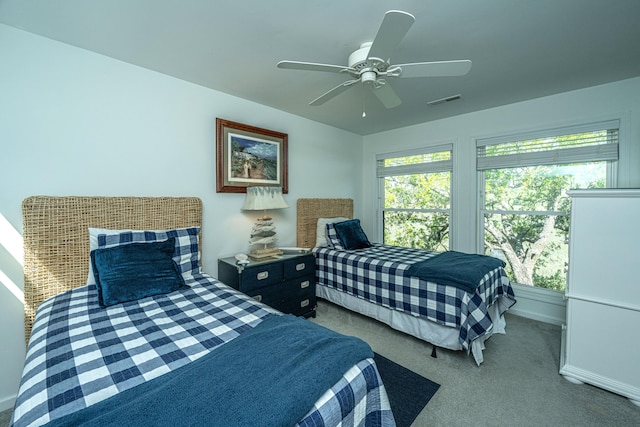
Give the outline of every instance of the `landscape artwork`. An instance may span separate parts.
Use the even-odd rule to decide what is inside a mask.
[[[279,184],[279,148],[277,143],[259,139],[250,138],[243,136],[230,133],[228,135],[229,140],[228,179],[231,182],[235,181],[239,182],[254,183],[273,185]]]
[[[274,186],[281,187],[283,195],[288,193],[288,171],[287,152],[288,134],[217,118],[216,123],[217,134],[216,139],[217,168],[216,173],[216,192],[225,192],[246,193],[247,186]]]

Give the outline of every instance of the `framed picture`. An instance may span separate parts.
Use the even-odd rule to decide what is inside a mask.
[[[217,151],[216,192],[246,193],[246,186],[253,185],[277,186],[282,187],[283,193],[288,193],[288,173],[287,150],[288,138],[287,134],[216,118],[216,145]]]

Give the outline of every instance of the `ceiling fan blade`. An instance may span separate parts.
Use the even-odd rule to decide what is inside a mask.
[[[386,62],[390,58],[392,53],[395,48],[404,37],[414,22],[415,20],[414,16],[406,12],[393,10],[387,12],[373,42],[369,51],[368,58],[376,58]]]
[[[355,79],[353,80],[349,80],[344,82],[328,91],[319,97],[310,102],[309,105],[314,106],[318,106],[323,104],[327,101],[333,98],[343,92],[351,86],[360,81]]]
[[[327,64],[314,63],[294,61],[280,61],[277,65],[278,68],[285,69],[290,69],[312,71],[335,72],[337,73],[342,72],[355,71],[355,70],[346,66],[342,66]]]
[[[473,63],[469,60],[453,60],[451,61],[425,62],[418,63],[400,64],[394,65],[394,67],[400,67],[402,71],[399,77],[403,78],[422,77],[456,76],[461,76],[467,74],[470,70]]]
[[[386,108],[390,109],[398,106],[401,104],[401,100],[390,85],[387,83],[375,89],[374,88],[373,92]]]

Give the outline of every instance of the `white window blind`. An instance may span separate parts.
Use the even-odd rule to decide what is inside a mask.
[[[453,144],[447,144],[435,147],[423,148],[416,150],[409,150],[400,152],[379,154],[376,156],[377,164],[377,169],[376,173],[378,178],[389,176],[408,175],[413,174],[451,171],[453,167],[452,154]]]
[[[552,129],[544,131],[477,140],[477,169],[481,170],[546,165],[566,164],[599,161],[618,161],[618,147],[619,121],[613,120],[584,125]]]

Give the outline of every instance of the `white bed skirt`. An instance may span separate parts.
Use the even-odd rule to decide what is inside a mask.
[[[317,284],[316,289],[317,296],[353,311],[375,319],[384,323],[395,329],[408,334],[437,346],[453,350],[463,350],[458,338],[459,330],[451,327],[440,325],[434,322],[376,304],[338,290]],[[483,362],[483,351],[485,347],[484,343],[492,335],[498,333],[505,334],[506,322],[503,315],[500,315],[499,301],[488,308],[493,325],[486,335],[473,341],[471,347],[471,352],[478,366]]]

